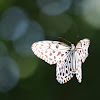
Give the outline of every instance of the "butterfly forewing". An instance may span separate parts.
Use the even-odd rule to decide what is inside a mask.
[[[50,64],[56,64],[58,60],[62,59],[65,55],[65,52],[69,50],[70,48],[71,47],[61,42],[55,41],[38,41],[40,42],[33,43],[32,48],[33,51],[35,55],[36,55],[40,58],[44,60],[46,62]]]
[[[83,60],[82,61],[84,64],[85,60],[88,56],[88,48],[90,44],[90,40],[88,39],[82,39],[84,40],[80,40],[76,46],[76,52],[79,60]]]

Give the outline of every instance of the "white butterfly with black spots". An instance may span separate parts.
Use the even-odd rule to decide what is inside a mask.
[[[75,74],[76,74],[76,78],[77,78],[79,83],[81,83],[82,79],[82,66],[81,68],[82,63],[84,63],[86,58],[88,57],[88,48],[90,44],[90,40],[86,38],[87,39],[80,40],[77,44],[75,48],[74,44],[71,44],[71,46],[69,46],[66,44],[62,42],[56,41],[41,41],[33,43],[31,48],[35,55],[36,55],[43,60],[51,65],[53,64],[57,64],[56,67],[56,77],[57,81],[61,84],[63,84],[70,80],[73,76]]]

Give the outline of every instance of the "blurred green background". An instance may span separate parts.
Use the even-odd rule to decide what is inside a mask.
[[[100,45],[100,7],[100,0],[27,0],[29,1],[21,0],[0,0],[0,100],[73,100],[82,99],[80,100],[96,99],[100,98],[100,79],[99,75],[100,71],[100,67],[99,63],[100,57]],[[85,38],[89,38],[90,40],[89,55],[84,64],[82,64],[83,79],[81,84],[79,84],[75,76],[68,83],[61,85],[56,80],[56,65],[50,65],[46,63],[42,60],[36,57],[32,51],[31,48],[32,43],[42,40],[55,40],[64,42],[67,44],[69,44],[65,42],[57,37],[61,37],[75,44],[80,40]]]

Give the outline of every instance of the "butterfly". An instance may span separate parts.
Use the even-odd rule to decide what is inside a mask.
[[[77,43],[76,48],[74,44],[71,44],[71,46],[69,46],[66,44],[62,42],[56,41],[41,41],[33,43],[31,48],[35,55],[36,55],[43,60],[51,65],[54,64],[56,64],[56,80],[61,84],[63,84],[69,81],[74,75],[75,73],[76,75],[76,77],[79,83],[81,83],[82,79],[82,62],[83,64],[88,56],[88,48],[90,44],[90,40],[86,38],[86,39],[81,40]]]

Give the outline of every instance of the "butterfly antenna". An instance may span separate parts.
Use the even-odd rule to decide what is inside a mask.
[[[68,40],[61,38],[63,37],[57,37],[59,38],[71,44],[73,44],[69,41],[66,41]]]

